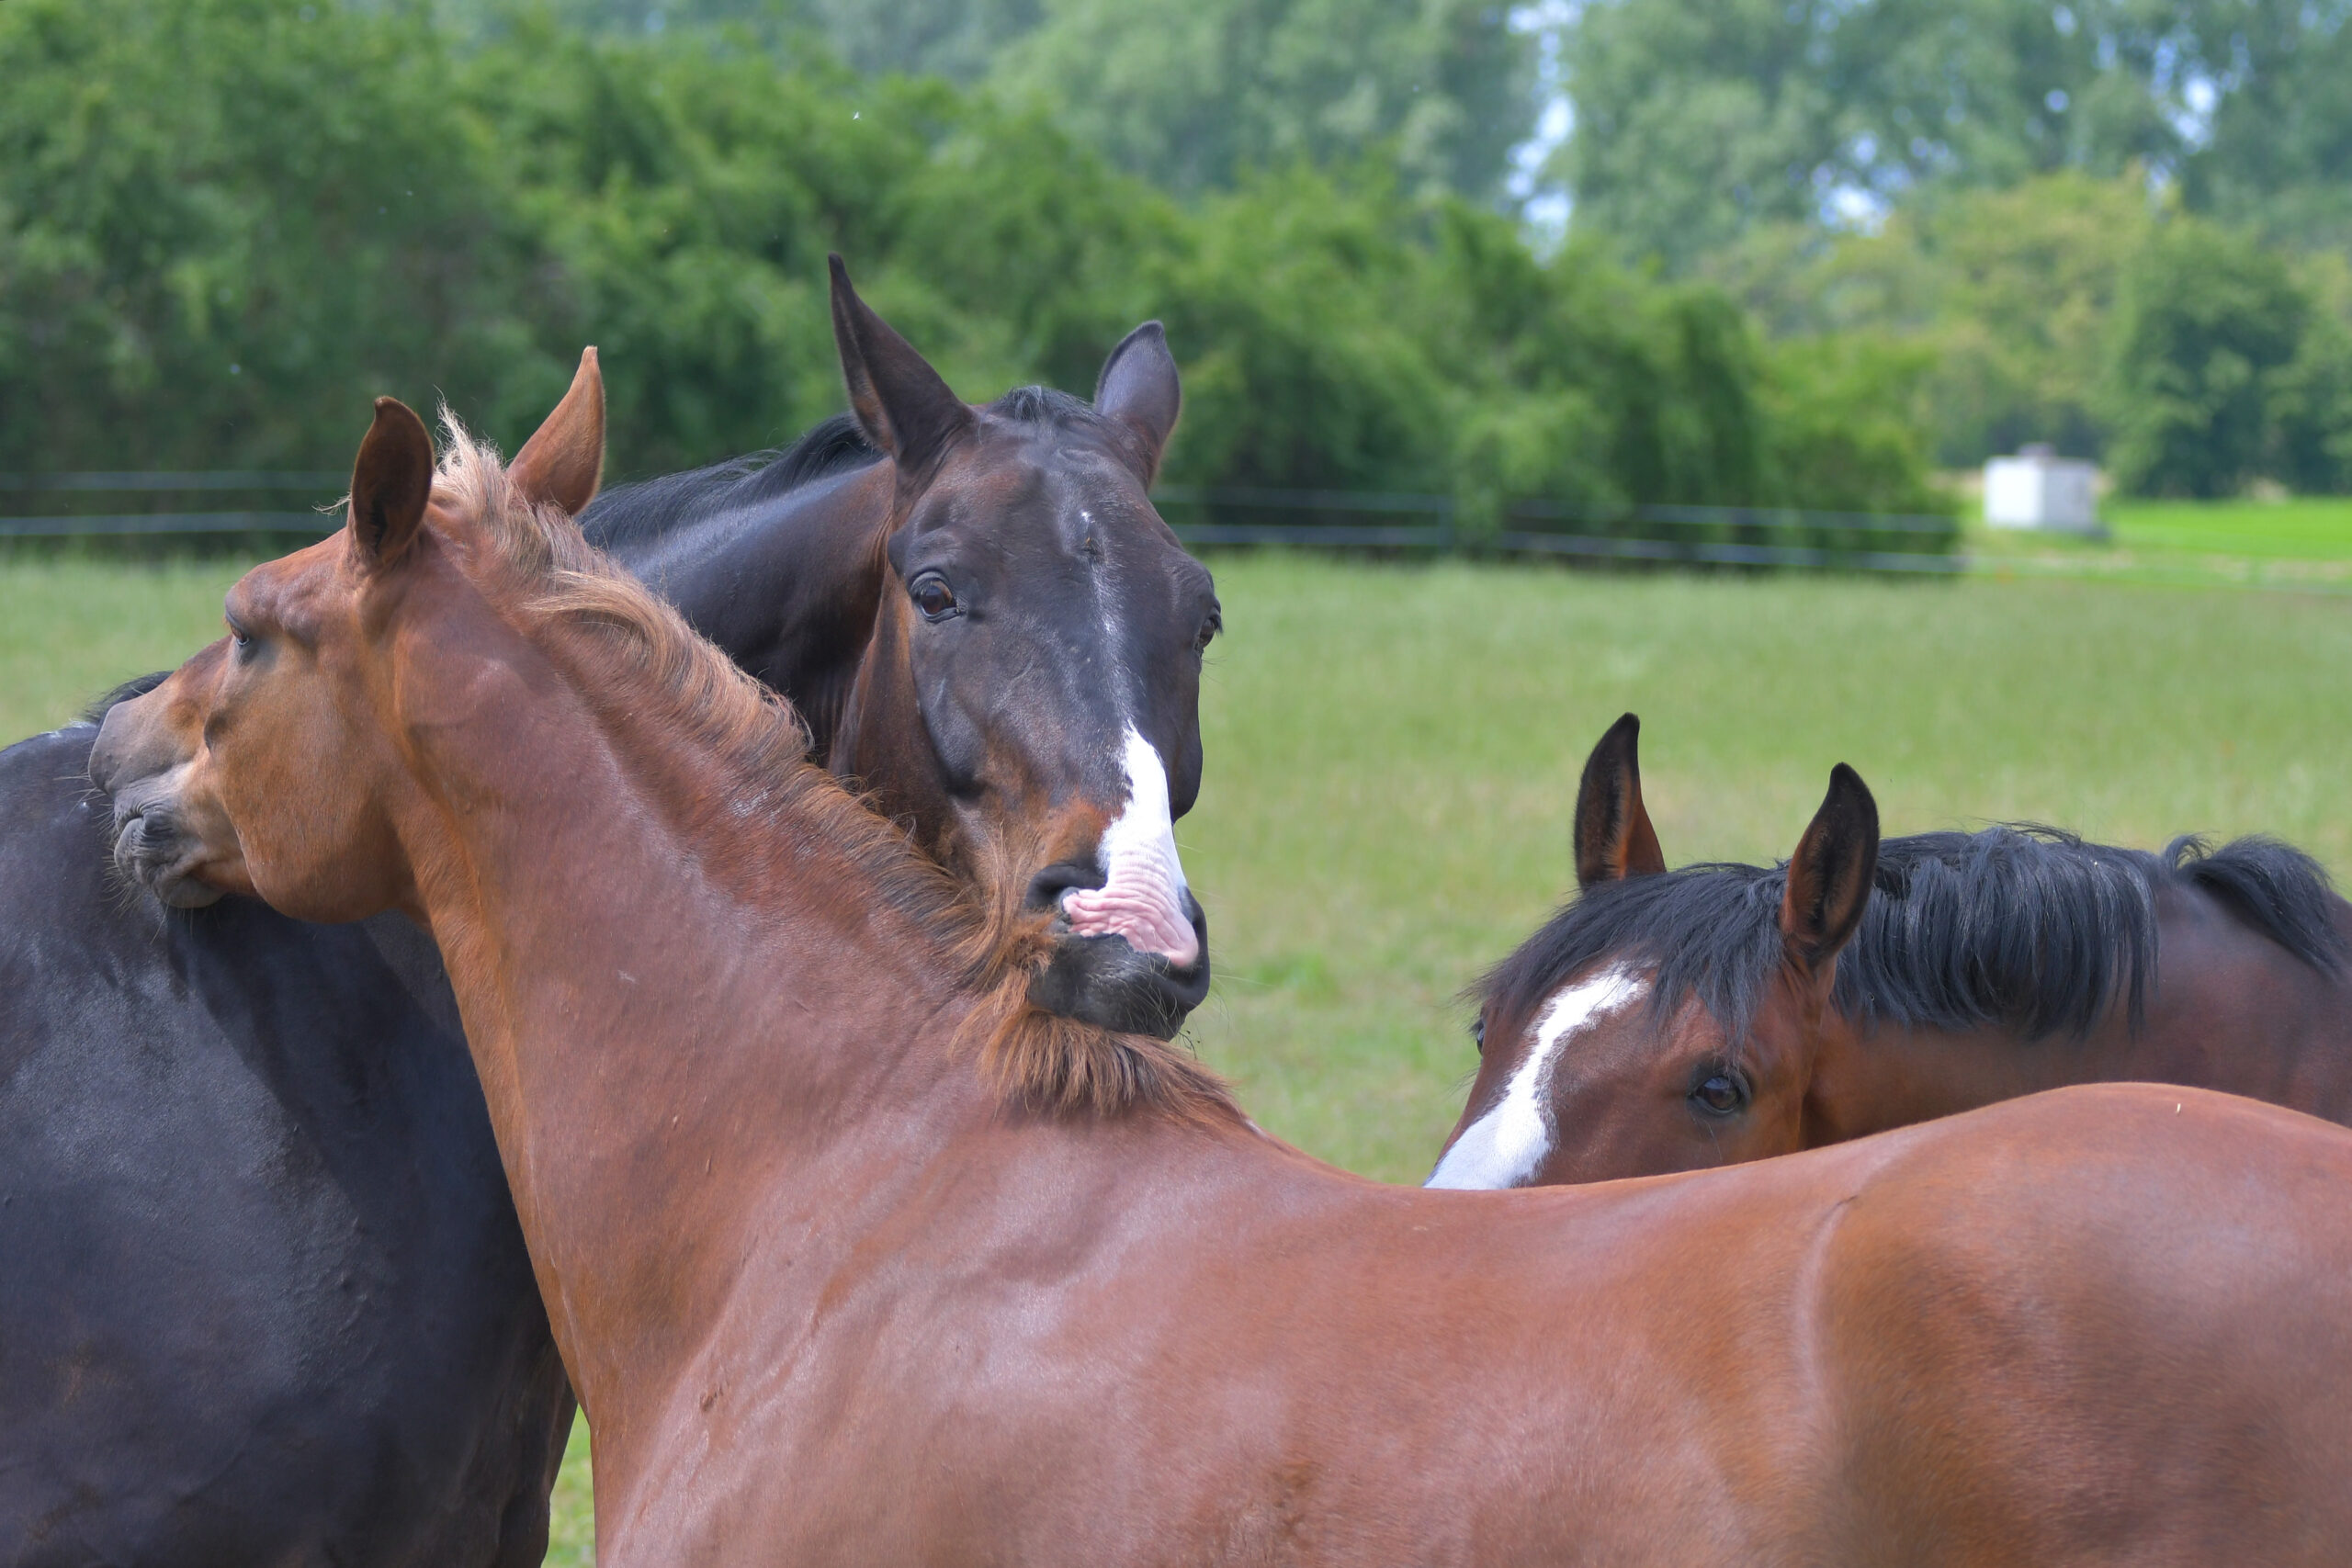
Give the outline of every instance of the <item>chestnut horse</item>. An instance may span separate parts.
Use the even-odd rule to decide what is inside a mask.
[[[1789,1154],[2072,1083],[2149,1081],[2224,1089],[2344,1122],[2352,1119],[2352,911],[2312,860],[2274,840],[2242,839],[2211,852],[2185,838],[2160,855],[2086,843],[2048,829],[2011,826],[1891,839],[1877,849],[1875,875],[1838,925],[1852,938],[1804,987],[1791,983],[1775,921],[1788,873],[1765,867],[1708,863],[1669,873],[1640,794],[1636,717],[1627,714],[1601,739],[1584,770],[1574,826],[1580,896],[1484,981],[1478,1078],[1430,1182],[1453,1188],[1531,1185],[1657,1174]]]
[[[107,717],[92,765],[111,781],[157,726],[202,736],[172,793],[235,838],[241,875],[289,914],[344,920],[398,907],[428,924],[446,956],[557,1337],[597,1437],[598,1562],[2333,1562],[2352,1527],[2352,1133],[2250,1100],[2147,1087],[2077,1089],[1792,1159],[1643,1183],[1476,1196],[1384,1187],[1329,1169],[1253,1130],[1216,1081],[1169,1045],[1043,1014],[942,879],[813,763],[791,716],[457,432],[438,469],[423,423],[388,399],[358,453],[346,533],[248,575],[229,595],[230,637]],[[1786,899],[1790,949],[1820,959],[1871,866],[1857,807],[1804,859]]]
[[[432,942],[396,913],[352,929],[303,924],[248,899],[207,908],[234,878],[195,879],[205,837],[176,820],[168,791],[125,787],[108,810],[87,788],[94,725],[75,725],[0,751],[0,1563],[332,1562],[368,1568],[536,1563],[544,1551],[548,1490],[572,1411],[448,987]],[[921,487],[847,420],[831,422],[769,463],[642,487],[591,510],[623,560],[653,578],[739,661],[800,697],[838,734],[853,685],[865,694],[854,772],[882,798],[944,801],[958,863],[998,913],[1031,926],[1040,1005],[1171,1030],[1208,982],[1204,939],[1164,823],[1190,805],[1201,767],[1195,700],[1203,645],[1217,627],[1214,592],[1142,496],[1178,404],[1176,372],[1156,325],[1137,329],[1105,362],[1093,407],[1032,388],[961,416],[934,408],[939,380],[835,273],[835,309],[846,375],[880,440],[934,419],[958,433]],[[587,505],[601,475],[602,391],[590,354],[561,417],[513,470],[526,495],[571,510]],[[965,613],[931,624],[909,610],[934,568]],[[143,897],[108,880],[110,849]],[[160,780],[194,755],[183,757],[147,757]],[[1168,961],[1189,939],[1201,956],[1181,970]]]

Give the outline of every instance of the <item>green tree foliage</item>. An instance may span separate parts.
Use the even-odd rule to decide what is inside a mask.
[[[1534,117],[1529,50],[1494,0],[1046,0],[1040,30],[1000,56],[995,80],[1057,107],[1063,124],[1120,165],[1177,190],[1231,186],[1243,173],[1306,160],[1328,164],[1351,160],[1374,142],[1386,142],[1411,184],[1484,198],[1498,195],[1510,148],[1528,134]]]
[[[987,82],[1008,97],[1044,106],[1062,127],[1119,167],[1179,191],[1231,187],[1246,175],[1303,161],[1340,164],[1384,142],[1413,186],[1498,198],[1512,147],[1529,134],[1535,116],[1531,47],[1496,0],[543,0],[564,23],[628,37],[729,25],[772,42],[820,39],[860,73],[938,73],[965,85]],[[517,14],[518,0],[440,0],[447,13],[471,29],[497,29]]]
[[[1705,269],[1795,354],[1810,340],[1847,337],[1917,356],[1919,422],[1931,433],[1936,460],[1958,468],[2036,440],[2108,461],[2126,486],[2167,493],[2223,494],[2262,479],[2310,492],[2352,490],[2352,268],[2336,254],[2299,254],[2270,244],[2256,231],[2198,218],[2175,198],[2154,202],[2136,174],[2104,182],[2064,171],[2003,189],[1943,193],[1896,212],[1878,234],[1830,236],[1793,224],[1759,231],[1712,259]]]
[[[1775,335],[1862,334],[1899,342],[1925,358],[1920,386],[1939,461],[1959,468],[2030,442],[2049,442],[2071,456],[2098,456],[2107,434],[2098,392],[2118,280],[2126,263],[2146,241],[2154,221],[2146,191],[2136,176],[2103,181],[2065,171],[2000,189],[1943,193],[1897,210],[1878,233],[1832,236],[1792,223],[1758,231],[1710,260],[1703,270],[1748,305]]]
[[[448,59],[418,17],[251,0],[164,6],[109,0],[25,0],[0,9],[0,468],[125,464],[147,468],[300,465],[321,460],[317,411],[365,409],[367,396],[391,389],[422,397],[437,382],[478,389],[540,355],[513,304],[526,291],[525,259],[490,187],[475,175],[479,151],[443,99]]]
[[[510,444],[561,390],[582,342],[603,350],[616,470],[652,472],[776,444],[842,406],[824,294],[824,253],[846,253],[868,295],[972,397],[1035,379],[1086,391],[1107,347],[1140,318],[1166,318],[1189,394],[1169,478],[1196,483],[1453,491],[1490,520],[1510,501],[1795,502],[1879,509],[1923,504],[1919,440],[1889,434],[1913,405],[1894,359],[1768,344],[1721,289],[1626,272],[1587,245],[1540,262],[1491,209],[1425,190],[1392,162],[1323,174],[1302,162],[1186,202],[1120,171],[1042,110],[931,78],[860,76],[808,46],[745,31],[579,29],[541,12],[468,33],[436,31],[424,13],[293,0],[13,0],[0,11],[0,468],[336,467],[375,393],[451,403]]]
[[[1555,171],[1577,199],[1577,221],[1637,254],[1684,271],[1763,226],[1795,223],[1838,227],[1858,204],[1905,205],[1937,188],[2000,188],[2063,169],[2109,178],[2136,164],[2180,182],[2191,208],[2309,238],[2343,238],[2352,209],[2341,175],[2352,157],[2352,0],[1593,0],[1566,37],[1565,57],[1578,121]]]
[[[2183,184],[2190,208],[2257,229],[2271,237],[2340,247],[2352,241],[2352,188],[2345,178],[2352,164],[2352,0],[2264,0],[2260,3],[2199,7],[2198,65],[2218,89],[2207,141],[2182,163]]]
[[[2203,497],[2230,495],[2267,472],[2274,456],[2272,415],[2283,372],[2296,358],[2311,306],[2281,257],[2246,236],[2182,217],[2164,225],[2124,269],[2119,290],[2106,394],[2115,435],[2109,454],[2120,483],[2143,493]]]

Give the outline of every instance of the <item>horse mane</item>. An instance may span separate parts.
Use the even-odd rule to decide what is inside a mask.
[[[885,455],[868,441],[853,415],[844,412],[820,422],[787,446],[747,455],[693,469],[633,482],[601,493],[578,521],[591,543],[605,548],[654,539],[721,509],[761,505],[820,480],[877,464]],[[1020,423],[1045,425],[1101,425],[1102,418],[1087,401],[1048,387],[1023,386],[1008,390],[985,407],[990,412]]]
[[[517,628],[560,629],[593,679],[582,694],[602,712],[660,713],[683,735],[744,780],[744,788],[709,808],[740,830],[745,814],[797,824],[833,850],[935,949],[974,1002],[955,1042],[977,1046],[985,1073],[1008,1100],[1046,1114],[1112,1117],[1149,1110],[1186,1119],[1240,1114],[1222,1080],[1187,1054],[1159,1039],[1111,1031],[1051,1013],[1028,999],[1029,982],[1052,951],[1043,918],[1022,919],[981,909],[946,873],[912,849],[902,834],[809,759],[808,734],[792,707],[693,630],[679,613],[595,547],[561,509],[528,502],[513,490],[498,454],[444,412],[445,450],[435,476],[435,504],[475,525],[468,536],[481,542],[466,570]]]
[[[867,441],[852,414],[842,413],[820,422],[790,445],[616,488],[598,496],[578,521],[591,543],[605,548],[657,538],[719,509],[762,504],[833,476],[873,466],[884,456]]]
[[[92,701],[82,709],[74,723],[85,725],[99,725],[114,706],[144,694],[167,680],[174,671],[166,670],[148,673],[125,681]]]
[[[2160,854],[2100,845],[2040,824],[2003,824],[1974,833],[1928,833],[1883,840],[1872,891],[1857,933],[1839,957],[1832,1004],[1857,1022],[1947,1030],[2003,1026],[2027,1040],[2085,1035],[2120,1001],[2136,1030],[2158,961],[2155,895],[2167,887],[2206,893],[2251,929],[2322,973],[2341,974],[2352,955],[2330,918],[2328,876],[2311,857],[2276,840],[2251,836],[2211,850],[2193,836],[2177,840]],[[1783,956],[1777,921],[1787,868],[1716,863],[1595,885],[1480,982],[1481,998],[1511,1010],[1532,1006],[1574,975],[1605,959],[1633,957],[1657,966],[1649,1005],[1665,1016],[1694,994],[1736,1043],[1744,1040]]]

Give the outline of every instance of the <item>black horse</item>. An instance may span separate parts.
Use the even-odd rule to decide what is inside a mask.
[[[431,941],[397,919],[333,929],[287,920],[252,899],[204,900],[174,861],[171,825],[129,793],[110,804],[90,791],[86,723],[0,751],[0,1564],[523,1564],[544,1555],[548,1496],[572,1410]],[[1205,572],[1181,552],[1143,496],[1177,407],[1174,370],[1154,326],[1111,355],[1093,408],[1032,389],[956,417],[934,374],[835,276],[835,310],[859,429],[829,424],[770,464],[645,486],[596,514],[596,533],[753,671],[799,699],[837,758],[919,826],[994,897],[1020,846],[1047,845],[1057,862],[1022,879],[1016,898],[1062,936],[1039,999],[1170,1030],[1206,976],[1136,947],[1167,921],[1113,922],[1072,894],[1124,892],[1160,868],[1134,826],[1182,809],[1198,783],[1198,652],[1216,612]],[[1051,669],[1073,652],[1121,661],[1121,679],[1062,680]],[[1169,761],[1158,791],[1129,735]],[[586,467],[569,501],[592,496],[602,439]],[[602,397],[590,357],[571,396]]]

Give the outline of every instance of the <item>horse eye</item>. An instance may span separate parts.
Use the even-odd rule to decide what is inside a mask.
[[[1469,1028],[1470,1035],[1478,1053],[1483,1055],[1486,1034],[1486,1019],[1482,1014],[1474,1019]]]
[[[1204,652],[1216,637],[1221,633],[1222,627],[1221,616],[1217,612],[1213,612],[1204,618],[1197,631],[1193,646],[1195,652]]]
[[[918,608],[930,621],[942,620],[957,612],[959,605],[955,594],[944,578],[934,573],[925,573],[910,585],[910,592]]]
[[[1716,1073],[1701,1081],[1691,1092],[1690,1099],[1703,1111],[1718,1116],[1730,1116],[1746,1108],[1748,1097],[1745,1085],[1735,1077],[1724,1073]]]

